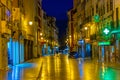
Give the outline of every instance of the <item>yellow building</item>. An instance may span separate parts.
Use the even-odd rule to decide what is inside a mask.
[[[44,55],[49,54],[53,54],[55,50],[55,47],[58,46],[58,30],[55,24],[56,20],[54,17],[49,16],[44,12],[43,16],[43,20],[42,24],[43,28],[42,33],[44,34],[40,37],[42,37],[41,44],[42,42],[42,54]]]
[[[114,2],[113,7],[113,13],[114,11],[113,16],[113,20],[115,21],[113,21],[115,29],[114,27],[114,30],[112,31],[113,39],[114,40],[112,40],[115,45],[114,44],[115,50],[114,52],[116,56],[115,60],[118,62],[118,60],[119,62],[118,57],[120,57],[120,15],[119,17],[120,13],[119,10],[120,12],[120,2],[119,4],[120,0],[113,0],[113,4]]]
[[[9,0],[0,0],[0,43],[1,41],[0,46],[0,69],[7,70],[8,69],[7,65],[8,67],[8,58],[7,54],[8,56],[7,51],[7,42],[8,42],[11,35],[11,26],[12,28],[11,23],[12,25],[11,20],[11,10],[12,12],[11,3],[12,5],[11,0],[7,1]]]
[[[25,15],[24,21],[24,25],[22,29],[23,32],[24,30],[25,34],[24,44],[25,50],[24,48],[25,52],[24,50],[25,54],[24,52],[25,56],[25,60],[32,59],[30,58],[37,57],[37,26],[38,28],[37,23],[35,20],[36,15],[37,17],[37,5],[36,7],[37,3],[37,2],[33,0],[30,0],[29,2],[26,0],[24,0],[24,4],[23,2],[24,6],[25,13],[24,17]]]
[[[115,48],[115,45],[111,45],[103,47],[104,46],[98,45],[102,42],[107,42],[111,41],[113,35],[113,39],[115,39],[114,35],[115,31],[111,31],[110,36],[106,36],[104,31],[106,27],[107,28],[111,30],[116,26],[117,27],[119,19],[117,16],[119,9],[118,7],[119,5],[117,0],[74,0],[73,10],[72,8],[68,13],[69,21],[68,25],[69,35],[73,34],[72,35],[71,38],[69,42],[70,42],[70,46],[72,45],[74,46],[77,42],[78,44],[78,48],[75,49],[78,49],[78,53],[83,53],[79,50],[83,50],[83,49],[80,49],[80,46],[84,46],[84,55],[89,57],[89,56],[93,58],[97,58],[101,60],[110,61],[110,56],[109,58],[111,52],[115,52],[117,50],[113,51],[110,50],[114,50],[111,48]],[[71,31],[71,22],[74,27]],[[81,44],[82,40],[85,42],[84,45]],[[114,26],[113,23],[113,22],[116,22]],[[91,48],[88,51],[88,49],[90,46]],[[72,15],[70,14],[73,13]]]
[[[68,36],[67,34],[68,38],[68,44],[70,48],[70,50],[71,52],[74,46],[74,41],[73,43],[74,39],[74,36],[73,38],[74,33],[73,26],[72,14],[72,10],[71,9],[68,13]]]
[[[1,51],[0,60],[0,69],[7,69],[7,66],[10,65],[14,65],[19,64],[25,61],[33,58],[38,56],[41,52],[40,50],[39,52],[40,47],[37,47],[40,45],[38,37],[40,34],[42,27],[41,28],[42,22],[42,15],[41,0],[30,0],[29,2],[26,0],[0,0],[0,40],[1,42],[0,47]],[[3,62],[4,60],[4,64]]]
[[[35,17],[35,21],[36,20],[38,25],[36,26],[38,26],[37,29],[37,51],[38,55],[37,53],[38,57],[42,55],[42,46],[41,42],[43,37],[43,27],[44,29],[43,24],[43,17],[44,13],[42,9],[42,0],[38,0],[38,4],[37,8],[38,6],[37,11],[37,16]]]
[[[0,47],[0,69],[4,69],[6,70],[8,65],[14,65],[19,64],[25,61],[29,60],[33,58],[40,57],[40,56],[42,53],[42,42],[46,42],[46,44],[50,43],[52,47],[59,43],[56,36],[58,36],[56,29],[57,31],[57,29],[55,25],[55,18],[52,17],[44,19],[44,13],[42,9],[42,0],[4,0],[0,0],[0,42],[1,40]],[[53,37],[51,38],[49,40],[49,37]],[[46,21],[45,22],[45,23],[42,22]],[[4,60],[4,64],[3,62]],[[53,41],[50,41],[51,40]]]

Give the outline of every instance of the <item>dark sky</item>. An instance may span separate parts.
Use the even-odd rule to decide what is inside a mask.
[[[59,37],[60,39],[63,35],[64,33],[65,35],[65,30],[67,26],[67,19],[68,21],[67,15],[67,11],[72,8],[73,4],[73,0],[42,0],[42,6],[43,10],[47,13],[47,15],[51,16],[56,17],[56,21],[57,19],[56,24],[59,29]]]

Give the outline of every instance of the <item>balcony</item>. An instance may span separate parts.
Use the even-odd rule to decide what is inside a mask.
[[[6,21],[1,21],[1,32],[2,34],[11,35],[11,30],[7,28],[9,27],[6,26]]]

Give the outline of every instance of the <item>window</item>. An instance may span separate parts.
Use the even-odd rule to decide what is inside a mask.
[[[5,6],[2,6],[1,9],[1,20],[5,20],[5,14],[6,16],[5,10]]]
[[[92,8],[92,17],[94,14],[94,8]]]
[[[105,3],[103,6],[103,14],[105,14]]]
[[[96,4],[96,13],[98,13],[98,4]]]
[[[113,0],[110,0],[110,10],[113,10]]]
[[[38,14],[41,18],[41,11],[39,7],[38,8]]]
[[[114,28],[114,24],[113,21],[110,21],[110,24],[111,28]]]
[[[38,25],[40,29],[41,27],[41,21],[42,20],[38,19]]]
[[[109,5],[107,1],[107,12],[109,12]]]
[[[120,26],[119,25],[119,20],[118,22],[119,18],[118,20],[119,16],[118,13],[119,15],[119,10],[120,9],[116,8],[116,27]]]

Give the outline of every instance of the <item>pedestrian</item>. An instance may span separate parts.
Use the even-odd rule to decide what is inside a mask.
[[[58,51],[56,51],[57,57],[58,55]]]
[[[90,55],[92,61],[92,50],[90,50]]]

